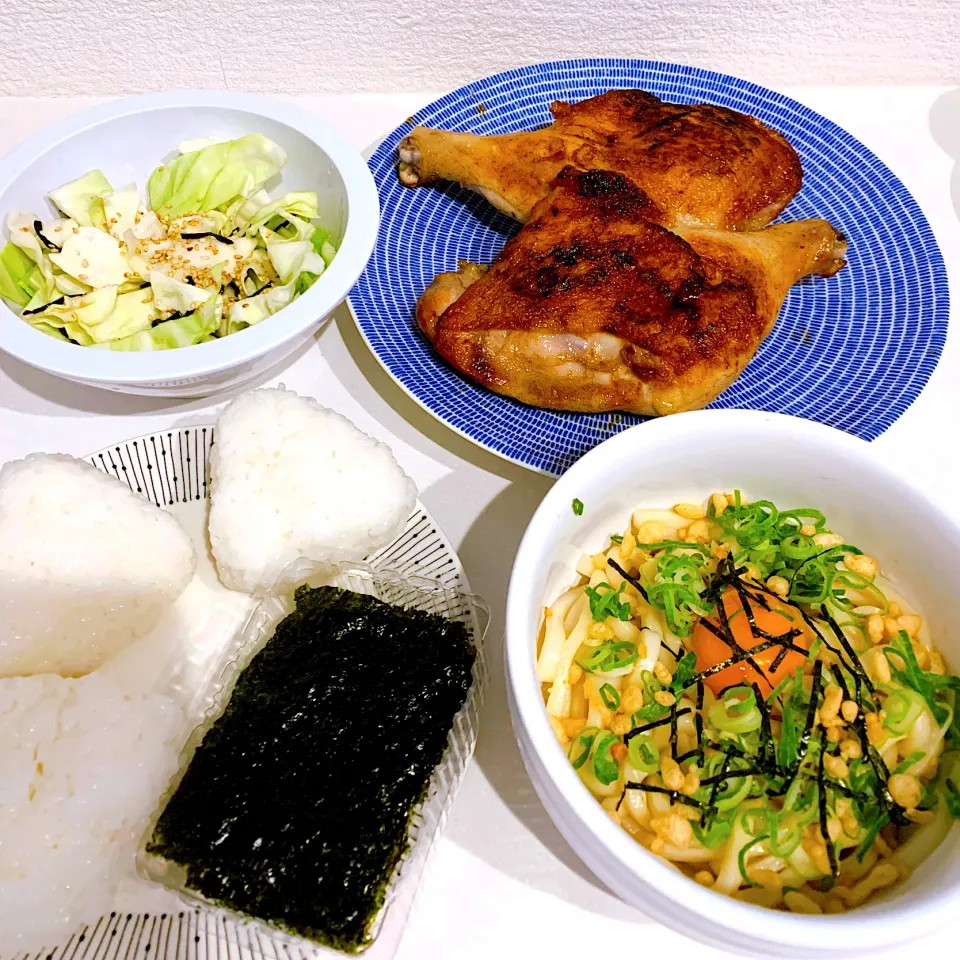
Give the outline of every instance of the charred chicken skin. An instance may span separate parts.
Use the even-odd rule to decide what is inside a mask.
[[[659,415],[700,408],[717,397],[740,374],[772,328],[790,285],[808,274],[833,275],[844,265],[846,242],[827,221],[816,219],[775,225],[749,234],[680,224],[661,193],[654,198],[617,171],[565,168],[533,207],[529,220],[489,268],[463,262],[458,272],[439,274],[418,302],[417,323],[441,356],[465,375],[493,391],[537,407],[578,412],[626,411],[642,415]]]
[[[756,230],[771,222],[799,191],[803,173],[797,153],[781,135],[750,116],[717,106],[668,104],[642,90],[614,90],[575,104],[556,101],[550,107],[555,122],[541,130],[490,136],[415,127],[399,146],[400,182],[410,187],[442,180],[455,181],[485,196],[497,209],[522,222],[529,219],[536,204],[549,192],[553,181],[567,165],[580,170],[603,169],[624,174],[660,209],[664,226],[686,229]]]

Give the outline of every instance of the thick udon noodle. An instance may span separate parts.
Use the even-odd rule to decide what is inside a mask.
[[[619,764],[615,781],[601,782],[592,763],[580,760],[579,777],[608,813],[635,840],[705,886],[749,902],[801,912],[840,912],[862,903],[876,891],[898,883],[944,838],[952,819],[941,802],[935,812],[907,809],[907,829],[881,828],[865,852],[853,853],[867,838],[851,812],[851,801],[837,796],[825,825],[838,853],[832,888],[822,882],[827,864],[825,845],[816,821],[804,826],[801,841],[787,857],[762,838],[751,843],[751,835],[739,821],[723,844],[710,849],[693,832],[702,814],[688,802],[699,786],[697,762],[675,763],[672,758],[697,751],[697,690],[685,689],[675,705],[676,744],[671,748],[671,727],[664,722],[647,733],[659,755],[659,772],[650,772],[632,766],[623,741],[634,727],[633,713],[651,702],[643,680],[653,675],[666,687],[678,663],[669,650],[683,653],[690,640],[671,633],[662,610],[656,609],[610,565],[611,560],[634,578],[651,554],[635,545],[681,537],[692,542],[715,544],[708,519],[687,519],[672,510],[637,510],[618,541],[613,536],[602,553],[582,556],[575,567],[580,580],[545,609],[539,640],[537,666],[550,722],[560,744],[576,757],[580,732],[596,730],[593,745],[609,731],[607,759]],[[902,770],[907,788],[914,780],[924,786],[936,774],[949,722],[939,724],[925,708],[901,736],[888,735],[877,748],[888,770]],[[889,601],[885,611],[867,606],[857,607],[857,616],[881,615],[905,625],[922,667],[943,675],[943,658],[933,649],[927,625],[879,574],[875,581]],[[603,644],[634,644],[636,661],[592,674],[579,665]],[[881,646],[864,643],[862,630],[854,640],[863,670],[877,686],[890,683],[890,668]],[[601,583],[620,590],[620,602],[629,604],[629,617],[595,620],[587,588],[600,589]],[[803,665],[803,684],[808,687],[818,658],[826,671],[837,661],[826,645]],[[700,716],[707,719],[717,699],[705,688]],[[839,710],[831,720],[841,722],[843,745],[854,736]],[[829,706],[826,697],[815,715],[817,725]],[[837,735],[818,724],[815,730],[834,739]],[[751,799],[746,799],[737,810],[750,810]],[[627,784],[647,784],[648,789],[626,788]],[[821,761],[838,768],[834,756]]]

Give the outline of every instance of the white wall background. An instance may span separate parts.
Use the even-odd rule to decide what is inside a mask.
[[[775,85],[806,83],[960,83],[960,0],[579,0],[201,0],[0,0],[0,96],[95,96],[194,86],[276,93],[425,90],[445,88],[503,68],[545,59],[594,55],[649,57],[706,66]]]

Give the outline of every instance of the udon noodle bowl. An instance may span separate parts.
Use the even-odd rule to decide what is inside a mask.
[[[579,558],[576,583],[546,607],[538,645],[537,670],[552,728],[585,786],[629,836],[706,887],[755,904],[803,913],[841,913],[903,880],[943,839],[960,813],[960,682],[934,647],[925,620],[881,573],[882,558],[872,558],[831,530],[823,514],[812,508],[781,510],[767,500],[749,502],[736,492],[713,494],[705,505],[681,504],[662,510],[637,510],[599,553]]]

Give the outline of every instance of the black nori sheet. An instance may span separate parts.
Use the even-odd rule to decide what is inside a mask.
[[[350,953],[368,943],[371,923],[381,907],[387,883],[407,847],[410,818],[442,756],[450,727],[468,692],[475,651],[464,625],[435,615],[389,605],[367,596],[330,587],[301,588],[296,593],[297,609],[279,624],[274,635],[240,675],[226,710],[206,734],[177,789],[160,818],[147,849],[185,867],[190,889],[225,907]]]

